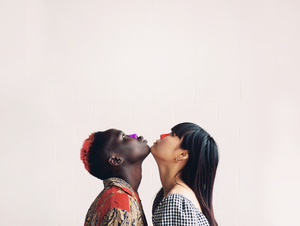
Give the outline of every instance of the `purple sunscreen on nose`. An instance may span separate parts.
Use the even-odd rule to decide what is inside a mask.
[[[137,139],[137,134],[129,134],[131,135],[127,135],[127,136],[131,137],[135,139]]]

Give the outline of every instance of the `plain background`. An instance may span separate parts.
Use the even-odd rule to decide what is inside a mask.
[[[91,203],[102,188],[102,182],[87,174],[78,156],[83,142],[91,132],[113,128],[121,129],[126,133],[136,133],[145,137],[150,145],[163,133],[168,133],[171,127],[180,122],[191,121],[200,125],[216,139],[220,149],[220,162],[217,175],[214,196],[215,214],[220,226],[260,226],[300,225],[299,211],[300,133],[300,77],[300,2],[296,0],[206,0],[79,0],[0,0],[0,124],[1,128],[0,145],[1,156],[0,175],[0,224],[8,226],[76,226],[83,225],[85,215]],[[161,186],[155,161],[150,154],[143,164],[143,177],[139,190],[148,221],[151,226],[151,209],[153,198]]]

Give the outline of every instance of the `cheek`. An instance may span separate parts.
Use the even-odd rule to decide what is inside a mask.
[[[146,154],[144,153],[149,153],[149,146],[146,145],[142,143],[141,142],[136,140],[132,140],[131,146],[132,150],[132,155],[140,156],[144,156]]]
[[[166,138],[164,139],[159,141],[158,146],[159,148],[166,149],[171,149],[169,148],[173,145],[172,144],[168,138]]]
[[[153,146],[153,149],[151,149],[152,152],[152,150],[158,155],[159,155],[163,157],[163,156],[167,156],[171,154],[172,154],[170,143],[167,139],[163,139],[163,140],[158,141],[156,145]]]

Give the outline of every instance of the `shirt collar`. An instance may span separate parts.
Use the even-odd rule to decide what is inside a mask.
[[[104,187],[110,187],[115,186],[119,187],[127,193],[132,196],[135,196],[135,193],[131,186],[124,180],[120,178],[114,177],[110,177],[112,178],[108,178],[103,181],[104,185]]]

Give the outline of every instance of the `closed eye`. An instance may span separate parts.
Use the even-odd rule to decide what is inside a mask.
[[[119,131],[119,138],[122,139],[126,138],[126,134],[122,131]]]

